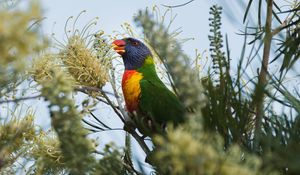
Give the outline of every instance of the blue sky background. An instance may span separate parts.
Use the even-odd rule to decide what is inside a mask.
[[[86,24],[88,20],[97,16],[100,18],[99,23],[99,27],[104,30],[107,34],[111,34],[115,30],[121,31],[120,25],[125,22],[132,23],[132,16],[140,9],[145,9],[145,7],[153,8],[153,5],[158,5],[163,12],[166,9],[160,4],[174,5],[181,4],[187,1],[179,0],[156,0],[152,1],[144,0],[129,0],[125,1],[117,0],[104,1],[100,0],[41,0],[44,11],[44,16],[48,18],[43,23],[45,33],[49,33],[54,32],[59,38],[63,36],[63,28],[68,17],[72,16],[76,16],[83,10],[87,10],[87,13],[80,18],[78,26]],[[204,0],[199,1],[195,1],[188,5],[183,7],[173,9],[178,16],[174,23],[174,27],[183,27],[183,32],[181,36],[187,38],[195,38],[195,40],[188,42],[184,47],[185,51],[189,54],[193,55],[196,48],[203,51],[207,49],[209,45],[207,36],[209,31],[208,27],[209,7],[216,3],[219,4],[223,1]],[[238,18],[238,21],[226,18],[223,19],[224,26],[222,26],[234,44],[240,37],[235,36],[235,32],[238,32],[236,27],[242,23],[242,11],[239,10],[238,5],[235,0],[230,3],[230,9],[224,9],[230,11],[234,9]],[[56,23],[53,31],[53,29],[54,21]]]

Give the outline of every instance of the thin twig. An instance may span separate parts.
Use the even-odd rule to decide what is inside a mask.
[[[98,97],[95,97],[95,99],[96,99],[101,102],[102,102],[107,105],[110,105],[108,102]],[[114,107],[119,110],[119,106],[117,106],[115,105]]]
[[[274,36],[278,34],[278,33],[282,31],[282,29],[286,28],[287,26],[292,20],[294,16],[294,14],[292,17],[288,18],[281,23],[281,25],[276,28],[272,31],[272,36]]]
[[[137,175],[144,175],[142,173],[137,171],[138,170],[135,170],[133,166],[128,164],[124,162],[121,163],[128,169],[132,171]]]
[[[99,92],[103,94],[103,93],[107,93],[111,95],[113,94],[110,92],[104,91],[101,89],[96,88],[92,87],[75,87],[74,89],[77,91],[81,92],[85,94],[89,95],[90,90],[91,91],[95,92]],[[110,106],[111,104],[104,100],[99,97],[95,97],[95,99],[97,99],[99,101],[104,103],[105,104]],[[115,105],[113,106],[117,109],[119,109],[119,107]]]
[[[167,71],[167,73],[166,71],[167,77],[171,85],[172,89],[176,95],[177,96],[179,96],[179,94],[177,90],[172,77],[170,73],[169,72],[168,66],[167,65],[165,61],[166,60],[162,60],[162,59],[160,60],[164,63],[163,64]]]
[[[150,150],[142,138],[133,130],[132,131],[128,131],[135,139],[141,147],[146,154],[147,155],[151,154],[150,153]]]
[[[110,127],[97,118],[92,112],[90,112],[91,116],[104,127],[108,129],[111,129],[111,127]]]
[[[100,129],[98,130],[104,131],[105,129],[99,126],[95,126],[97,125],[91,123],[84,119],[82,119],[83,122],[93,128]]]
[[[13,103],[11,102],[16,103],[20,101],[29,100],[42,97],[42,95],[35,95],[37,96],[25,97],[15,99],[5,100],[0,100],[0,104],[5,103]]]
[[[130,117],[128,115],[127,113],[123,107],[122,108],[122,104],[120,98],[120,97],[116,89],[116,85],[114,84],[116,84],[115,79],[114,70],[112,70],[111,73],[111,83],[114,94],[114,96],[115,96],[120,110],[125,119]]]
[[[87,93],[86,94],[90,91],[96,92],[100,92],[103,97],[104,97],[106,101],[103,100],[99,98],[95,98],[100,101],[101,101],[110,106],[122,121],[123,123],[124,121],[124,120],[121,114],[118,110],[119,110],[119,107],[115,105],[114,104],[109,98],[106,94],[108,94],[114,96],[116,96],[113,93],[105,91],[99,88],[94,87],[78,86],[79,87],[75,87],[74,90],[79,91],[83,93]]]
[[[114,128],[101,130],[97,130],[89,128],[85,128],[88,130],[94,133],[100,132],[111,131],[124,131],[124,129],[122,128]]]
[[[129,132],[126,132],[125,147],[126,151],[125,149],[125,154],[123,159],[125,164],[128,165],[129,170],[133,171],[134,172],[138,175],[141,175],[141,173],[135,170],[134,166],[132,162],[131,151],[131,137]]]
[[[273,36],[274,36],[280,32],[288,23],[286,19],[282,24],[273,30],[272,35]]]
[[[105,93],[106,94],[110,95],[114,95],[113,93],[106,91],[100,88],[95,87],[81,86],[77,86],[73,88],[75,89],[74,90],[82,92],[99,92],[103,94]]]
[[[271,47],[272,35],[272,31],[271,27],[272,23],[272,14],[273,0],[268,0],[267,3],[267,15],[265,27],[264,47],[263,52],[263,56],[261,68],[260,72],[258,76],[258,82],[255,91],[255,97],[253,101],[254,104],[255,102],[256,109],[255,128],[254,135],[255,137],[254,148],[258,150],[259,143],[260,139],[261,129],[262,119],[264,112],[264,96],[265,98],[264,91],[265,87],[267,83],[268,68],[270,52]]]
[[[163,6],[169,8],[175,8],[184,6],[189,4],[193,2],[195,0],[191,0],[187,2],[182,4],[171,6],[172,5],[168,5],[160,4]]]
[[[123,110],[121,110],[116,109],[114,104],[113,103],[108,97],[106,94],[102,94],[103,96],[107,101],[111,107],[120,119],[124,124],[125,122],[125,121],[122,115],[123,114],[122,111]],[[120,114],[119,110],[120,111],[122,112]]]

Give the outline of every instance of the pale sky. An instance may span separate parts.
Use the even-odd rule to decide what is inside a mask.
[[[85,25],[88,20],[98,16],[100,18],[99,23],[99,27],[109,34],[112,34],[112,31],[121,29],[120,25],[125,22],[132,23],[132,16],[140,9],[145,9],[146,6],[151,8],[155,5],[159,6],[162,12],[166,9],[160,5],[162,4],[173,5],[181,4],[188,1],[178,0],[156,0],[152,1],[146,0],[112,0],[108,1],[98,0],[41,0],[44,11],[44,16],[48,18],[43,23],[45,33],[51,33],[53,28],[53,23],[56,22],[53,32],[58,36],[63,35],[63,29],[66,19],[71,16],[76,16],[83,10],[87,10],[87,13],[80,18],[79,24]],[[197,47],[201,51],[206,50],[209,46],[207,37],[209,29],[208,30],[209,7],[217,3],[219,4],[223,1],[211,0],[197,0],[186,6],[172,10],[179,15],[178,16],[174,23],[174,27],[183,27],[183,32],[182,37],[189,38],[195,38],[195,40],[191,41],[185,45],[185,51],[194,56],[194,51]],[[241,24],[243,18],[239,18],[240,21],[234,21],[231,19],[226,19],[224,14],[224,29],[230,36],[234,36],[234,32],[237,32],[237,28],[232,28],[232,24]],[[238,7],[237,3],[232,2],[229,10],[235,9],[237,15],[241,16],[242,14]],[[235,41],[236,36],[231,38]]]

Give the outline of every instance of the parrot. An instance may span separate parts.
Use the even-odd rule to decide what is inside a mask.
[[[185,110],[183,105],[174,93],[168,89],[158,76],[156,70],[153,56],[149,48],[144,43],[137,39],[129,37],[113,41],[112,45],[114,50],[122,57],[125,69],[123,75],[121,84],[126,108],[137,128],[144,136],[149,136],[155,133],[163,133],[167,123],[172,123],[176,126],[184,121],[184,114]]]

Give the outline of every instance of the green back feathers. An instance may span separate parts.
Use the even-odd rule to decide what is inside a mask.
[[[157,75],[155,69],[154,63],[152,57],[148,56],[145,60],[144,65],[136,71],[143,73],[143,77],[140,81],[141,90],[141,94],[140,98],[139,105],[140,110],[144,112],[149,116],[153,118],[158,124],[162,124],[168,122],[173,122],[176,124],[183,121],[184,109],[182,105],[178,99],[164,84]]]

